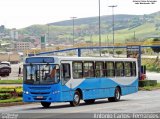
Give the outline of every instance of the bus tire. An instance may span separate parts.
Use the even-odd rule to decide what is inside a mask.
[[[81,96],[79,92],[77,91],[76,90],[73,97],[73,101],[70,102],[70,105],[73,106],[78,106],[80,103]]]
[[[41,105],[45,108],[49,108],[51,103],[52,102],[41,102]]]
[[[108,101],[112,102],[116,102],[120,100],[121,94],[119,86],[118,88],[117,86],[114,93],[114,97],[110,97],[109,96]]]
[[[95,101],[95,99],[91,99],[87,100],[84,100],[86,104],[93,104]]]

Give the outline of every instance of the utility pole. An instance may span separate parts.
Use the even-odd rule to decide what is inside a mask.
[[[136,41],[135,32],[134,30],[134,43]]]
[[[112,24],[113,36],[113,57],[114,55],[114,46],[115,42],[114,39],[115,41],[114,36],[114,7],[117,7],[117,5],[113,5],[111,6],[107,6],[112,8]]]
[[[48,35],[47,42],[49,45],[49,39],[50,41],[49,34],[49,27],[50,27],[48,23]]]
[[[109,39],[107,34],[107,41],[109,47]]]
[[[100,48],[99,51],[101,57],[101,26],[100,25],[101,25],[100,12],[100,0],[99,0],[99,46]]]
[[[109,39],[107,34],[107,38],[108,48],[109,46]],[[108,49],[108,55],[109,53],[109,47]]]
[[[73,48],[75,44],[74,37],[74,20],[78,17],[71,17],[71,18],[73,22],[72,21],[73,25],[73,39],[72,44],[73,42]]]

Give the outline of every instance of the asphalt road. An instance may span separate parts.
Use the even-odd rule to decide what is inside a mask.
[[[121,97],[121,101],[117,102],[108,102],[108,100],[106,99],[96,100],[96,102],[95,103],[91,105],[87,105],[82,101],[81,100],[81,105],[76,107],[72,107],[68,104],[70,103],[53,103],[50,108],[43,108],[39,103],[16,106],[6,107],[0,107],[0,113],[6,114],[11,113],[15,114],[20,113],[18,116],[20,118],[24,117],[27,118],[66,118],[92,118],[96,115],[94,114],[107,113],[160,113],[160,90],[155,90],[153,91],[140,91],[136,93],[129,95]]]

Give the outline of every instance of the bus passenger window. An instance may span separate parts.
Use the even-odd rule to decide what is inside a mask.
[[[83,76],[86,77],[94,77],[94,63],[92,62],[84,62],[83,67],[83,74],[84,72]]]
[[[95,69],[95,73],[96,77],[103,77],[104,75],[104,63],[102,62],[96,62]]]
[[[114,63],[115,62],[106,62],[106,76],[109,77],[114,77],[115,76]]]
[[[73,78],[76,79],[84,77],[83,76],[82,66],[82,62],[73,62],[73,70],[72,68],[73,72]]]
[[[116,71],[116,76],[121,77],[125,76],[124,75],[124,66],[123,62],[116,62],[116,69],[115,73]]]
[[[131,77],[132,75],[131,69],[132,67],[132,62],[126,62],[125,65],[125,76],[127,77]]]
[[[136,63],[134,61],[132,64],[132,76],[136,76]]]

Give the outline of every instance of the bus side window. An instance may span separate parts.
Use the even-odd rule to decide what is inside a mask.
[[[91,61],[87,61],[83,63],[83,76],[86,77],[94,77],[94,62]]]
[[[116,76],[119,77],[123,77],[124,75],[124,63],[122,62],[117,62],[115,63],[116,67]]]
[[[73,77],[75,79],[82,78],[83,76],[83,70],[82,65],[83,67],[82,62],[73,62],[72,66],[74,67],[72,67]]]
[[[69,81],[71,77],[70,72],[70,64],[66,63],[64,63],[63,65],[62,63],[61,73],[62,71],[61,75],[62,79],[62,83],[64,84]]]
[[[125,62],[125,76],[127,77],[131,77],[132,75],[132,69],[131,71],[132,66],[132,62]]]
[[[106,76],[109,77],[114,77],[115,75],[115,69],[114,62],[108,61],[110,62],[106,62]]]
[[[96,62],[95,65],[95,73],[96,77],[103,77],[104,75],[104,62]]]
[[[136,62],[132,62],[132,76],[136,76]]]

